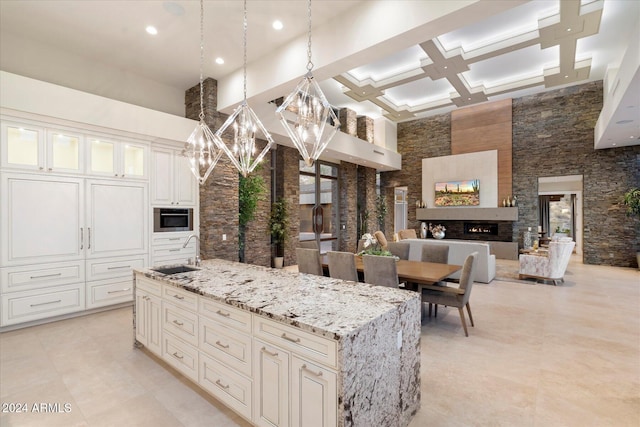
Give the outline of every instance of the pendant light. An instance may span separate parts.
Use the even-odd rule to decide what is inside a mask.
[[[244,96],[242,102],[214,135],[216,143],[227,155],[243,177],[247,177],[263,159],[274,143],[272,138],[257,116],[249,106],[247,102],[247,13],[246,0],[244,0],[243,37],[243,47],[244,51],[243,64],[244,79],[243,84]],[[262,151],[253,159],[257,150],[256,139],[261,139],[267,142]],[[233,147],[229,148],[222,137],[233,142]]]
[[[182,154],[189,160],[190,168],[200,185],[203,185],[213,170],[222,155],[222,150],[219,149],[215,141],[213,133],[205,122],[205,118],[203,102],[203,71],[204,49],[204,37],[203,33],[204,21],[204,0],[200,0],[200,78],[199,82],[200,86],[200,106],[199,123],[186,141]]]
[[[311,57],[311,0],[308,0],[308,18],[307,73],[294,90],[276,110],[276,114],[299,152],[306,165],[310,167],[318,159],[340,127],[340,123],[334,111],[317,83],[312,76],[313,63]]]

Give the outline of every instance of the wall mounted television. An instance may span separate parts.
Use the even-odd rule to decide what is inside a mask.
[[[443,207],[464,206],[478,206],[480,203],[480,182],[477,178],[472,180],[450,181],[435,183],[435,198],[434,205]]]

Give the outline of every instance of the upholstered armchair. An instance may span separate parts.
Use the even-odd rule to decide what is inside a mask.
[[[549,243],[549,248],[546,256],[538,255],[521,254],[519,258],[519,278],[534,278],[554,281],[553,282],[556,286],[558,281],[564,282],[563,277],[575,245],[574,241],[553,241]]]

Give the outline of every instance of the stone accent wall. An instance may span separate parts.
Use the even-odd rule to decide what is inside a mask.
[[[201,255],[203,259],[218,258],[234,261],[238,261],[238,214],[230,215],[230,212],[238,213],[238,172],[230,161],[224,155],[204,185],[200,186],[200,221]],[[217,99],[217,81],[208,77],[203,83],[204,93],[204,101],[205,121],[214,132],[222,125],[228,116],[216,111]],[[185,92],[185,117],[199,121],[200,105],[200,84],[196,85]],[[227,241],[222,240],[222,234],[226,234]]]
[[[634,186],[640,186],[640,146],[626,147],[594,151],[594,127],[602,107],[602,81],[584,84],[519,98],[513,100],[513,194],[518,197],[519,220],[512,225],[512,241],[522,242],[522,232],[529,226],[536,230],[538,222],[538,191],[537,182],[539,177],[570,175],[583,175],[583,259],[585,263],[630,267],[636,266],[635,254],[640,248],[640,221],[627,218],[618,203],[624,192]],[[446,114],[398,124],[398,150],[402,155],[402,170],[382,173],[382,186],[386,188],[408,186],[409,219],[407,227],[419,230],[419,222],[415,218],[415,203],[421,193],[421,158],[450,155],[450,114]]]
[[[640,146],[626,147],[594,151],[594,127],[602,107],[602,82],[599,81],[515,99],[513,111],[513,148],[514,192],[519,198],[519,220],[514,228],[514,241],[521,241],[521,230],[538,225],[538,176],[583,175],[583,261],[588,264],[609,265],[627,267],[636,266],[636,251],[640,249],[638,226],[627,218],[618,203],[624,192],[630,187],[640,185]]]
[[[446,156],[451,154],[451,127],[450,114],[443,114],[422,119],[399,123],[397,129],[397,142],[398,152],[402,154],[401,170],[381,173],[381,187],[392,189],[387,195],[389,206],[388,223],[387,227],[390,233],[393,229],[393,207],[394,187],[407,186],[408,218],[407,227],[419,230],[420,221],[416,221],[416,202],[422,198],[422,158]]]
[[[264,158],[261,165],[252,173],[261,175],[265,184],[265,192],[262,196],[262,199],[258,202],[254,220],[248,223],[246,228],[245,245],[245,259],[246,263],[271,267],[271,239],[268,226],[271,206],[271,161],[272,149]],[[259,154],[266,144],[266,141],[260,141],[256,150]]]
[[[297,264],[296,259],[295,249],[298,245],[299,237],[299,205],[300,201],[299,192],[299,164],[300,156],[297,149],[283,146],[278,146],[276,157],[276,199],[283,196],[288,202],[290,225],[290,232],[288,241],[285,245],[284,252],[284,266]]]
[[[341,125],[339,130],[351,136],[358,136],[357,127],[357,116],[355,111],[348,108],[343,108],[339,110],[339,120]]]
[[[376,169],[361,166],[357,166],[357,228],[356,235],[358,240],[364,234],[362,224],[364,210],[369,212],[369,218],[366,225],[367,232],[372,233],[378,230],[378,226],[375,213],[376,189]]]
[[[361,116],[357,118],[357,137],[370,143],[374,143],[374,121],[372,118],[365,116]]]
[[[357,233],[357,221],[353,221],[357,216],[358,182],[358,170],[357,165],[350,163],[342,162],[338,169],[339,205],[338,237],[338,250],[342,251],[355,252],[358,238]]]

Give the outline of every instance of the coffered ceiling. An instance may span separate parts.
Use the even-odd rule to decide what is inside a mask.
[[[605,78],[606,70],[615,70],[620,64],[640,15],[640,1],[631,0],[366,0],[312,0],[314,73],[331,103],[374,118],[384,116],[396,122],[423,117],[482,102],[520,96]],[[178,115],[184,111],[183,93],[199,81],[199,1],[111,0],[0,0],[0,69]],[[306,70],[306,2],[300,0],[248,1],[248,93],[250,102],[265,102],[288,93]],[[237,0],[205,0],[205,51],[204,74],[218,80],[219,109],[228,113],[240,100],[242,68],[242,2]],[[613,118],[622,123],[620,135],[640,134],[640,100],[631,94],[625,102],[636,105],[625,110],[626,116]],[[159,33],[153,37],[143,31],[147,25],[154,25]],[[274,30],[271,25],[277,19],[283,22],[283,30]],[[224,65],[213,62],[217,57],[224,58]]]

